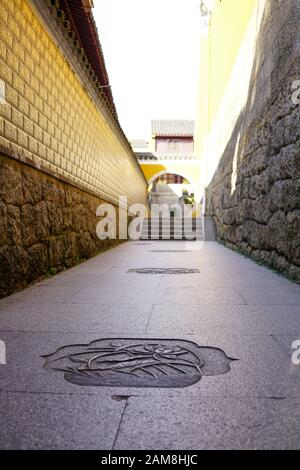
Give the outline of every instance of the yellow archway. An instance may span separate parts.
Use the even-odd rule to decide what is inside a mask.
[[[194,160],[165,160],[164,163],[160,163],[151,161],[141,163],[141,167],[149,185],[156,179],[160,176],[168,173],[173,174],[179,175],[183,177],[188,180],[193,187],[195,195],[196,202],[200,202],[202,196],[200,180],[200,164],[198,160],[192,159]]]

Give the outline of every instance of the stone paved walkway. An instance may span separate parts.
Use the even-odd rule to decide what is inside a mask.
[[[291,343],[300,337],[300,287],[216,243],[154,242],[128,242],[77,267],[0,301],[0,339],[6,342],[8,364],[0,366],[0,449],[44,449],[149,449],[300,448],[300,366],[293,366],[291,360]],[[223,349],[229,357],[240,359],[231,363],[231,371],[223,375],[204,377],[194,385],[184,388],[130,388],[77,386],[64,380],[62,373],[44,369],[42,355],[48,354],[65,345],[87,343],[100,338],[172,338],[190,340],[202,346],[212,346]],[[171,275],[126,273],[128,269],[145,267],[199,268],[200,274]]]

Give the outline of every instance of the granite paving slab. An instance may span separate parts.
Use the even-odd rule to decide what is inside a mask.
[[[69,449],[156,448],[160,449],[227,448],[299,448],[300,367],[292,363],[292,342],[300,338],[300,286],[214,242],[157,242],[141,245],[136,242],[128,242],[56,276],[47,279],[0,301],[0,338],[6,345],[6,364],[0,364],[0,403],[1,409],[0,448]],[[224,373],[203,376],[196,382],[183,387],[151,387],[151,371],[148,378],[149,387],[137,386],[95,386],[88,380],[71,383],[65,380],[63,370],[45,369],[46,356],[78,344],[84,350],[92,341],[104,339],[109,352],[121,347],[120,340],[146,343],[150,349],[143,351],[140,361],[148,354],[167,360],[183,352],[172,343],[188,344],[192,342],[210,353],[214,349],[234,360]],[[128,273],[129,269],[150,267],[190,269],[200,269],[200,274],[168,275]],[[196,368],[204,367],[203,358],[200,351]],[[181,374],[182,358],[174,368]],[[166,250],[186,250],[186,253],[162,252]],[[76,355],[71,370],[81,358]]]
[[[300,399],[286,399],[280,400],[268,399],[190,398],[183,400],[178,397],[165,398],[158,401],[150,397],[130,397],[123,418],[114,449],[130,449],[183,450],[204,449],[208,450],[241,449],[299,449],[300,435]]]

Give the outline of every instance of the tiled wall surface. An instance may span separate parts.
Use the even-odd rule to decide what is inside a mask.
[[[43,27],[27,0],[0,0],[0,79],[6,83],[6,104],[0,105],[0,146],[32,162],[36,167],[44,169],[57,176],[61,177],[106,200],[117,203],[119,195],[127,195],[129,203],[146,201],[146,184],[133,155],[118,131],[113,129],[98,106],[84,89],[83,85],[56,44]]]

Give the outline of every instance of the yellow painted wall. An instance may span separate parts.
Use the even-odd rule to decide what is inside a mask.
[[[211,137],[215,140],[221,136],[223,130],[214,125],[230,80],[242,44],[245,37],[258,0],[213,0],[209,28],[203,28],[200,41],[200,65],[197,113],[195,128],[195,153],[200,161],[201,192],[206,185],[209,168],[217,162],[219,156],[211,149]],[[231,109],[228,109],[228,117]],[[241,70],[241,80],[243,79]]]
[[[155,175],[163,171],[167,170],[166,166],[162,165],[153,165],[141,164],[141,167],[146,179],[147,179],[148,183],[150,179]]]
[[[0,105],[0,145],[37,166],[72,182],[106,200],[117,203],[119,195],[127,195],[129,203],[145,202],[147,185],[133,154],[125,140],[108,120],[100,102],[96,102],[85,88],[82,81],[72,68],[52,37],[44,28],[27,0],[0,0],[0,78],[5,82],[7,105]]]
[[[209,40],[207,35],[202,35],[200,45],[200,64],[198,98],[197,107],[197,118],[195,124],[194,149],[196,155],[202,159],[205,152],[205,140],[209,131],[208,114],[209,116]],[[202,161],[201,164],[203,166]],[[202,172],[203,174],[203,167]]]
[[[177,174],[184,177],[189,180],[190,184],[199,185],[199,161],[190,161],[186,162],[183,160],[180,161],[170,161],[165,164],[141,164],[141,167],[146,178],[149,183],[156,175],[162,172],[165,172],[173,174]]]
[[[211,20],[209,47],[209,55],[210,59],[209,70],[210,81],[209,86],[209,125],[211,126],[223,96],[235,62],[242,40],[244,36],[255,5],[258,0],[215,0]]]

